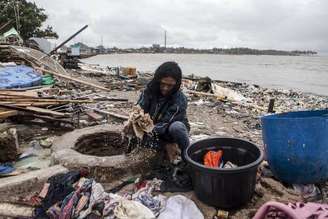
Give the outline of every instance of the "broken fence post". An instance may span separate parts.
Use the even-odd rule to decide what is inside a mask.
[[[275,99],[270,99],[269,106],[268,107],[268,111],[266,112],[271,113],[275,113],[274,109],[274,105]]]

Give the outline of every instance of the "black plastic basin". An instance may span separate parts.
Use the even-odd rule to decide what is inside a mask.
[[[185,152],[186,161],[190,166],[194,190],[198,199],[207,204],[213,206],[223,209],[234,209],[239,207],[248,202],[251,198],[254,192],[256,180],[257,169],[263,158],[263,152],[254,144],[244,140],[232,138],[210,138],[195,142],[188,147]],[[206,153],[211,150],[219,150],[223,150],[223,161],[225,162],[229,161],[239,166],[238,167],[229,169],[206,167],[203,163],[203,158]]]

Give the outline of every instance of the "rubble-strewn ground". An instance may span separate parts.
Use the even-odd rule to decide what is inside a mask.
[[[191,124],[191,136],[193,140],[206,136],[225,136],[242,138],[256,143],[259,147],[263,148],[260,119],[261,116],[265,115],[270,99],[275,99],[275,105],[274,110],[277,112],[284,112],[296,110],[315,109],[323,109],[328,107],[328,99],[327,97],[286,90],[268,89],[252,85],[227,82],[218,82],[219,85],[233,89],[250,100],[247,102],[236,102],[219,100],[214,97],[210,97],[189,95],[188,117]],[[104,101],[91,104],[84,104],[83,111],[86,111],[87,107],[101,110],[108,111],[127,116],[139,95],[138,88],[143,86],[148,81],[141,78],[136,82],[113,80],[107,76],[96,76],[90,73],[83,76],[99,82],[105,86],[113,89],[111,93],[99,92],[95,92],[86,87],[70,83],[58,82],[54,87],[67,90],[64,94],[62,98],[69,97],[104,97],[108,96],[118,98],[127,98],[128,102],[117,101],[113,102],[109,101]],[[301,200],[301,196],[291,188],[270,177],[265,177],[260,171],[258,177],[258,181],[253,199],[250,203],[238,210],[232,211],[230,213],[231,218],[248,218],[252,217],[258,208],[267,201],[272,200],[276,200],[284,202],[291,202]],[[41,144],[41,151],[46,150],[47,153],[42,154],[42,159],[51,159],[46,155],[51,150],[47,148],[47,142],[44,141],[54,136],[58,136],[71,130],[69,128],[53,126],[53,124],[38,124],[33,121],[32,125],[26,121],[22,121],[19,125],[15,120],[19,142],[22,148],[27,148],[36,144]],[[80,128],[107,123],[122,123],[122,120],[116,118],[111,116],[105,116],[101,114],[102,118],[98,120],[92,119],[88,116],[82,113],[80,119]],[[193,199],[204,214],[206,218],[212,218],[216,211],[213,207],[209,207],[197,200],[193,192],[184,194]],[[321,186],[323,198],[316,201],[327,201],[326,186]],[[104,188],[109,188],[117,182],[108,182]],[[73,71],[73,75],[81,75]],[[37,161],[36,166],[41,165]]]
[[[328,102],[327,97],[291,91],[262,88],[244,84],[238,84],[222,82],[222,86],[229,87],[239,92],[244,96],[252,99],[253,103],[245,105],[237,103],[216,101],[212,99],[205,100],[194,97],[190,97],[188,109],[188,115],[191,125],[191,136],[197,139],[197,137],[205,137],[201,135],[236,137],[246,139],[255,143],[263,150],[263,145],[261,132],[260,117],[266,114],[267,107],[270,99],[274,98],[276,104],[274,110],[278,112],[285,112],[293,110],[322,109],[326,108]],[[251,218],[259,207],[266,202],[271,200],[275,200],[283,202],[294,202],[302,200],[300,194],[296,193],[291,187],[287,187],[278,181],[269,177],[259,177],[255,192],[252,201],[241,209],[230,212],[231,218]],[[193,199],[202,210],[206,218],[211,218],[215,212],[215,208],[207,206],[199,201],[192,192],[183,194]],[[128,97],[131,102],[137,101],[138,93],[134,92],[113,92],[119,97]],[[109,110],[123,113],[129,111],[129,107],[113,105]],[[326,198],[320,201],[328,201]]]

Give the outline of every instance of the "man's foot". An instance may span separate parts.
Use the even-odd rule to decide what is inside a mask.
[[[169,161],[170,161],[170,163],[176,164],[181,161],[181,151],[179,147],[176,143],[167,143],[165,146],[166,153]]]

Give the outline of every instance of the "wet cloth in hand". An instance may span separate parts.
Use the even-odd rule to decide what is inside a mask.
[[[150,133],[153,129],[154,127],[152,119],[151,119],[149,114],[144,113],[143,108],[142,110],[140,106],[137,106],[133,107],[132,112],[130,113],[128,122],[125,125],[123,132],[124,133],[126,137],[130,138],[133,136],[135,136],[141,140],[143,139],[145,133]]]

